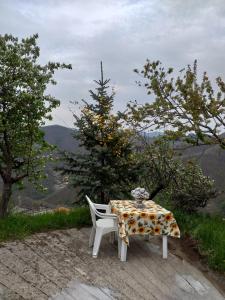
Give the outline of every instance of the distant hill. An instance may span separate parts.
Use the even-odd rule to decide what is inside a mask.
[[[56,146],[60,150],[65,150],[71,152],[75,152],[78,150],[79,144],[77,140],[73,138],[73,136],[75,132],[73,129],[57,125],[50,125],[52,126],[48,126],[42,127],[42,130],[45,134],[45,139],[48,143]]]
[[[148,138],[158,137],[159,136],[163,135],[163,132],[155,131],[151,131],[149,132],[143,132],[142,135]]]
[[[40,205],[48,207],[53,207],[59,205],[66,205],[70,206],[77,198],[77,193],[72,187],[68,187],[67,180],[54,170],[54,165],[48,164],[46,171],[49,177],[44,181],[45,185],[48,189],[48,193],[40,193],[34,190],[27,185],[27,187],[24,191],[17,193],[13,200],[20,206],[32,208]],[[215,180],[216,187],[221,190],[225,190],[225,150],[222,150],[218,145],[211,145],[207,146],[191,147],[182,150],[182,156],[184,160],[194,159],[199,163],[202,168],[205,175],[209,176]],[[55,146],[62,151],[64,150],[73,152],[82,151],[77,140],[73,138],[74,130],[72,129],[57,125],[50,126],[47,126],[42,128],[45,134],[45,138],[47,142]],[[208,205],[208,210],[216,212],[223,210],[225,211],[225,195],[223,194]],[[152,132],[145,135],[150,139],[154,139],[161,133],[157,132]]]

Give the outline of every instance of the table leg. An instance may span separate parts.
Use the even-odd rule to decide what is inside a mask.
[[[149,241],[149,234],[145,234],[144,236],[144,240],[147,241]]]
[[[121,245],[122,241],[120,237],[118,235],[118,258],[121,259]]]
[[[123,263],[124,262],[126,261],[127,253],[127,245],[122,239],[120,243],[121,243],[120,259]]]
[[[162,241],[163,255],[163,259],[167,259],[168,253],[167,254],[168,251],[167,246],[168,248],[167,243],[167,236],[165,235],[162,236]]]

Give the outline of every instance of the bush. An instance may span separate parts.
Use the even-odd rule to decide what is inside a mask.
[[[173,206],[177,208],[190,213],[196,211],[200,207],[205,207],[209,199],[216,197],[216,192],[214,188],[213,189],[214,183],[209,177],[203,175],[201,168],[196,164],[190,161],[181,166],[177,172],[176,180],[172,183],[171,194],[171,199]]]
[[[187,212],[192,212],[197,211],[197,209],[206,205],[208,200],[216,196],[213,180],[203,174],[199,165],[191,161],[185,162],[181,160],[180,156],[177,156],[170,143],[161,138],[151,144],[146,144],[143,152],[139,156],[141,168],[140,177],[140,185],[147,187],[150,193],[150,198],[152,199],[161,192],[167,192],[170,196],[171,202],[173,206]]]

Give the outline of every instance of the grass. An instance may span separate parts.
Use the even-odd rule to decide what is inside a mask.
[[[39,232],[43,232],[51,230],[70,228],[76,227],[78,228],[90,225],[91,223],[89,208],[85,207],[82,207],[74,209],[67,213],[59,212],[47,213],[36,215],[31,215],[19,214],[11,215],[3,219],[0,219],[0,242],[8,240],[22,239],[31,234]]]
[[[210,267],[217,270],[225,272],[225,221],[222,217],[218,216],[212,216],[204,214],[196,213],[190,215],[186,213],[179,211],[174,210],[173,212],[178,223],[181,231],[182,235],[187,234],[196,240],[197,240],[198,244],[199,253],[206,259]]]

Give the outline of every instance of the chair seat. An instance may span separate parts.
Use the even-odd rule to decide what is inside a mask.
[[[106,219],[100,219],[96,221],[97,228],[98,227],[111,228],[115,227],[115,223],[113,219],[109,219],[105,218]]]

